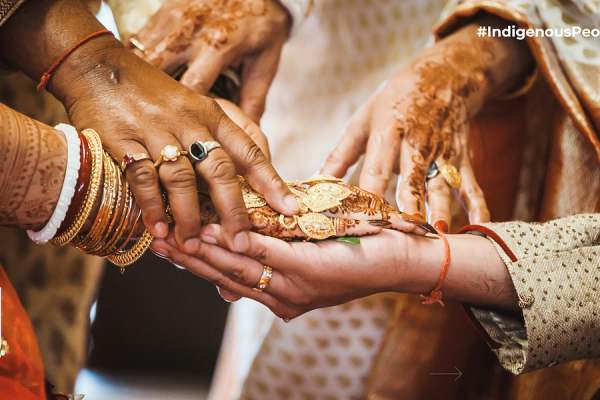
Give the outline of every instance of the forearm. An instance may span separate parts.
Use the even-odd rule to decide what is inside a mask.
[[[25,116],[5,106],[0,103],[0,138],[3,155],[0,159],[0,225],[25,229],[39,230],[46,224],[53,212],[58,200],[63,183],[67,162],[67,144],[64,136],[61,132]]]
[[[39,81],[42,75],[64,54],[76,43],[91,34],[105,29],[79,0],[34,0],[25,2],[7,21],[0,29],[0,58],[22,71],[34,80]],[[112,35],[102,35],[82,44],[58,66],[49,82],[47,89],[62,101],[77,87],[78,80],[93,75],[94,70],[101,69],[107,53],[120,50],[127,51]]]
[[[447,235],[450,246],[450,262],[447,274],[441,287],[444,300],[456,301],[499,309],[512,310],[518,311],[518,297],[506,266],[489,240],[475,235]],[[394,278],[393,290],[402,293],[427,294],[438,284],[444,260],[444,245],[442,239],[438,237],[421,237],[413,235],[405,235],[406,245],[390,249],[395,252],[401,252],[408,248],[409,254],[405,257],[398,253],[395,258],[404,263],[402,274],[397,274],[398,264],[389,267],[395,270],[388,275]]]

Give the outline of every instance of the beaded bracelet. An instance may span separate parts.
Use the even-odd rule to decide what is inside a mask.
[[[76,190],[76,186],[81,165],[80,152],[80,148],[81,142],[77,130],[72,126],[65,124],[60,124],[54,127],[64,134],[67,142],[67,163],[65,176],[59,198],[53,213],[48,222],[40,231],[36,232],[29,230],[27,232],[31,240],[39,244],[45,244],[56,235],[59,228],[65,219]]]

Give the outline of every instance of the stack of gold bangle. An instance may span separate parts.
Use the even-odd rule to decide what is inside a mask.
[[[91,129],[86,129],[82,133],[87,140],[91,156],[91,167],[90,180],[85,197],[74,222],[62,235],[52,239],[52,243],[59,246],[69,243],[85,253],[105,257],[112,263],[121,267],[122,273],[125,266],[130,265],[141,257],[149,247],[153,238],[145,228],[142,235],[132,246],[128,246],[135,232],[140,230],[138,224],[142,223],[140,209],[135,202],[128,185],[118,164],[107,152],[103,151],[100,139],[96,132]],[[100,192],[102,197],[98,213],[89,231],[85,234],[80,234],[81,229],[89,217]],[[103,177],[103,187],[99,188]]]

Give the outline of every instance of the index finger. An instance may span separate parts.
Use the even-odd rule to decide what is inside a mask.
[[[224,114],[215,136],[231,158],[239,175],[243,175],[256,191],[263,194],[268,204],[275,210],[286,215],[296,214],[299,210],[299,204],[284,181],[280,177],[257,144],[244,132],[228,118]],[[240,189],[238,185],[238,195],[241,199]]]

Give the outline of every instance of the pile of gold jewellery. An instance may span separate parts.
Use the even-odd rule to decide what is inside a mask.
[[[341,201],[349,197],[353,192],[338,184],[343,180],[332,176],[320,175],[301,182],[287,182],[300,206],[299,214],[294,215],[292,223],[286,223],[284,214],[279,215],[279,223],[284,229],[292,230],[297,227],[310,239],[323,240],[336,235],[336,230],[331,219],[320,213],[334,207],[341,206]],[[238,177],[242,191],[244,201],[247,209],[262,207],[267,204],[263,196],[255,191],[243,177]]]
[[[112,263],[121,267],[121,272],[124,272],[124,267],[130,265],[141,257],[151,244],[153,237],[145,228],[141,237],[130,246],[134,233],[141,230],[138,224],[142,224],[141,211],[135,202],[128,184],[118,163],[106,152],[102,148],[102,144],[97,133],[91,129],[87,129],[82,132],[88,143],[91,159],[91,166],[90,179],[84,199],[79,209],[75,220],[64,233],[52,239],[52,243],[57,246],[62,246],[68,243],[72,245],[85,253],[105,257]],[[101,195],[101,203],[95,219],[89,231],[85,234],[79,234],[89,216],[99,195]]]

